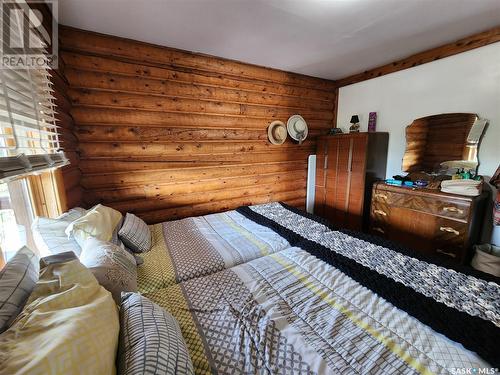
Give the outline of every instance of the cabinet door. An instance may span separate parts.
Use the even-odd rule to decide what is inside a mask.
[[[347,216],[349,201],[350,179],[350,173],[352,153],[352,138],[344,137],[339,140],[339,144],[337,168],[337,185],[335,201],[335,208],[337,212],[339,222],[345,223]]]
[[[325,207],[324,216],[339,226],[357,230],[361,229],[363,209],[367,137],[356,136],[329,138],[327,146],[327,167],[325,170]]]
[[[349,156],[348,188],[347,195],[348,200],[347,211],[348,215],[346,224],[348,228],[356,230],[361,230],[363,218],[363,209],[365,189],[366,163],[366,154],[368,137],[363,135],[356,135],[351,140]]]
[[[337,196],[338,165],[339,151],[339,138],[333,138],[328,139],[327,146],[327,165],[325,171],[326,174],[325,179],[325,206],[324,217],[333,222],[337,222],[336,212],[337,208],[336,196]]]
[[[319,138],[317,142],[316,161],[316,169],[315,192],[315,202],[314,213],[320,216],[324,216],[325,214],[326,183],[327,169],[327,138]]]

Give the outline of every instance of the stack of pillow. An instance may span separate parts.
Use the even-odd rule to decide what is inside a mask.
[[[42,255],[50,255],[68,251],[72,251],[79,256],[81,263],[91,270],[101,285],[111,292],[116,302],[120,303],[120,295],[122,291],[137,292],[137,274],[136,267],[139,258],[134,255],[147,251],[151,248],[151,233],[146,223],[135,215],[127,213],[124,219],[120,212],[104,205],[99,204],[87,211],[80,208],[75,208],[55,219],[37,218],[32,227],[37,246]]]
[[[23,374],[90,374],[114,374],[118,362],[119,373],[125,375],[152,373],[156,374],[189,375],[194,373],[190,357],[178,323],[169,313],[146,298],[136,293],[124,293],[119,312],[113,298],[97,281],[90,270],[81,263],[74,253],[61,253],[41,260],[39,273],[38,257],[25,246],[10,260],[0,272],[0,375]]]
[[[98,205],[89,210],[73,209],[56,219],[39,218],[34,225],[43,244],[42,251],[56,254],[41,259],[25,246],[0,271],[0,374],[115,374],[117,362],[120,375],[153,373],[194,375],[190,357],[178,323],[168,312],[145,297],[133,292],[136,288],[136,260],[132,254],[147,251],[151,246],[151,235],[148,227],[142,220],[129,213],[124,220],[119,212],[108,207]]]

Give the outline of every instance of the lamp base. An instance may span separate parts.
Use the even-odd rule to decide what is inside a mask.
[[[360,131],[360,127],[359,123],[355,123],[351,124],[351,125],[349,129],[349,132],[352,133],[358,132]]]

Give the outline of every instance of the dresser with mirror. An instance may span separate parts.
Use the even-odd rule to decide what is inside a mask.
[[[379,182],[373,185],[370,209],[370,220],[369,231],[373,234],[395,241],[415,250],[461,264],[468,264],[472,256],[471,247],[479,241],[484,214],[487,192],[480,192],[476,195],[453,194],[440,191],[440,180],[450,179],[450,175],[462,170],[470,171],[473,176],[479,164],[478,150],[487,122],[475,114],[465,113],[452,113],[430,116],[417,119],[406,128],[406,151],[403,158],[402,169],[412,180],[419,179],[428,181],[430,185],[423,187],[390,185],[384,182]]]

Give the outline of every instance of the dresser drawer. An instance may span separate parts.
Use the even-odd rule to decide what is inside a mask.
[[[440,243],[449,243],[459,245],[464,244],[467,237],[467,223],[464,223],[453,220],[439,218],[436,222],[434,237],[435,240]]]
[[[435,248],[433,252],[435,256],[438,256],[444,258],[455,260],[460,262],[464,256],[465,250],[463,246],[453,246],[449,244],[444,244],[440,246]]]
[[[467,204],[450,201],[439,200],[435,200],[431,208],[435,214],[453,219],[467,220],[469,215],[470,209],[470,204]]]
[[[432,241],[434,246],[434,254],[446,258],[453,258],[454,260],[461,261],[465,255],[466,249],[466,243],[468,236],[467,232],[468,228],[467,223],[458,222],[458,221],[441,218],[437,220],[434,237]]]
[[[382,204],[395,205],[403,205],[406,199],[408,199],[406,195],[405,194],[397,193],[379,189],[374,189],[372,199]]]
[[[377,203],[377,205],[384,208],[390,206],[402,207],[443,217],[453,219],[464,221],[468,220],[470,209],[470,202],[464,202],[457,200],[444,199],[437,197],[427,197],[414,194],[415,190],[408,188],[401,188],[401,193],[398,193],[377,188],[373,192],[373,202]]]

